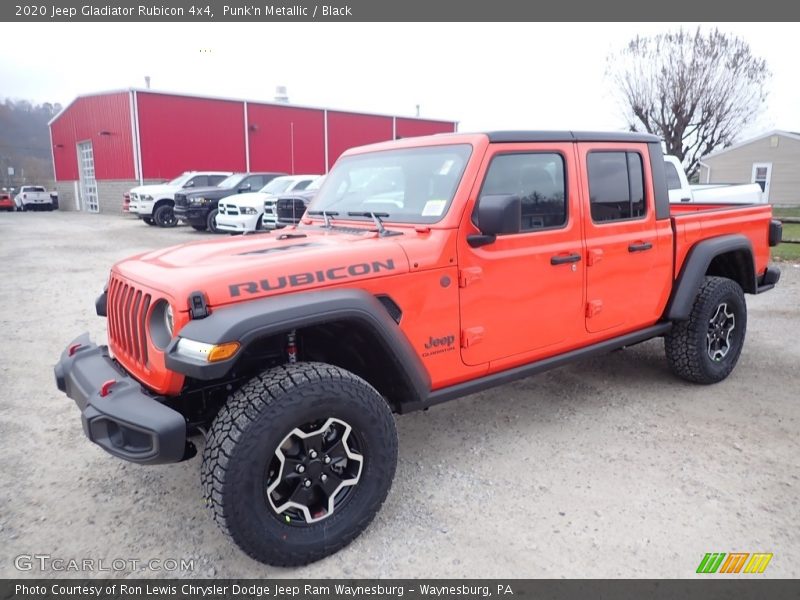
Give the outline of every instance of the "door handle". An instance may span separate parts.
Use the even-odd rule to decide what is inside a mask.
[[[639,243],[632,244],[628,246],[629,253],[646,251],[652,248],[652,243],[648,242],[641,242]]]
[[[551,265],[559,265],[569,263],[573,263],[577,262],[581,260],[581,255],[577,253],[566,255],[555,255],[551,257],[550,261]]]

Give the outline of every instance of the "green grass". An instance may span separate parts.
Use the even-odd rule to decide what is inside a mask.
[[[783,243],[771,249],[772,259],[774,260],[791,261],[796,262],[800,261],[800,244],[795,244]]]
[[[782,238],[785,240],[795,240],[800,241],[800,223],[783,223],[783,231]]]
[[[795,217],[800,218],[800,207],[773,207],[773,215],[778,218],[787,217]]]

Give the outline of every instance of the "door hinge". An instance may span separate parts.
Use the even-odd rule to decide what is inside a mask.
[[[598,314],[602,311],[603,305],[603,300],[592,300],[587,303],[586,308],[586,317],[590,318]]]
[[[592,266],[598,263],[602,260],[603,256],[603,250],[598,248],[593,248],[595,249],[590,249],[587,253],[587,266]]]
[[[464,288],[471,283],[482,278],[482,267],[469,267],[462,269],[459,273],[459,287]]]
[[[461,348],[468,348],[482,341],[484,334],[484,327],[473,327],[463,330],[461,333]]]

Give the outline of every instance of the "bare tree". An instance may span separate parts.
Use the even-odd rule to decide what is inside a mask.
[[[723,33],[716,29],[705,34],[699,29],[694,33],[683,31],[660,34],[653,37],[635,37],[621,51],[608,56],[606,73],[618,90],[631,131],[645,131],[664,137],[667,152],[680,157],[690,179],[698,172],[700,158],[718,148],[730,145],[742,128],[760,112],[768,94],[764,86],[770,75],[764,60],[753,55],[749,46],[744,40]]]

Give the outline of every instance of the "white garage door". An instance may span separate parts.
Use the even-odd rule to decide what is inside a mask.
[[[80,190],[82,209],[89,212],[99,212],[99,206],[95,173],[93,150],[91,142],[82,142],[77,144],[80,184]]]

